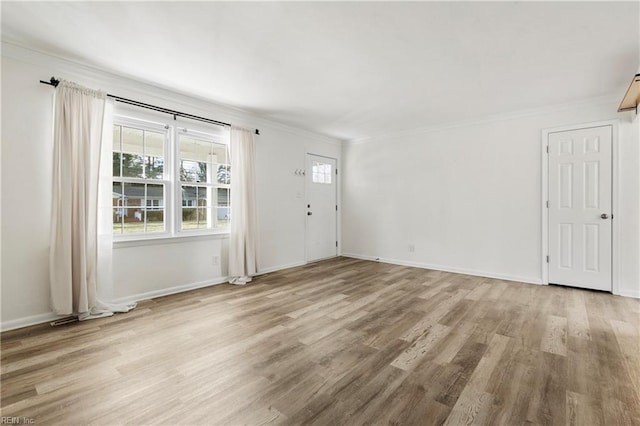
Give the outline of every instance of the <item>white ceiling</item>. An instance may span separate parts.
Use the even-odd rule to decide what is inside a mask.
[[[4,40],[148,81],[158,85],[238,107],[280,122],[343,139],[353,139],[478,118],[490,115],[571,102],[606,95],[622,95],[640,62],[639,2],[500,3],[468,2],[330,2],[324,3],[248,2],[2,2],[2,36]]]

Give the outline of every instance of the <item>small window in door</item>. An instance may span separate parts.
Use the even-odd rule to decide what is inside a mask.
[[[312,166],[312,182],[322,184],[332,184],[332,165],[328,163],[324,163],[313,161]]]

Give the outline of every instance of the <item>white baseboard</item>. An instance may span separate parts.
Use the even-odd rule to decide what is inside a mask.
[[[211,280],[167,288],[139,294],[119,298],[112,301],[114,303],[126,303],[137,302],[154,298],[183,292],[195,289],[226,283],[229,279],[226,277],[222,277],[212,281]],[[30,326],[49,322],[69,315],[57,315],[52,312],[50,312],[3,322],[0,325],[0,331],[7,331]]]
[[[262,268],[258,271],[257,276],[258,276],[278,271],[306,265],[307,263],[303,261],[304,262],[297,262],[289,264],[266,268],[262,269]]]
[[[616,295],[633,298],[640,299],[640,290],[619,290],[618,292],[614,293]]]
[[[111,301],[114,303],[129,303],[161,297],[210,286],[222,284],[228,282],[228,277],[221,277],[214,280],[210,280],[162,289],[152,291],[123,297]],[[7,331],[49,322],[64,316],[57,315],[52,312],[45,313],[7,321],[0,323],[0,331]],[[261,275],[281,270],[305,265],[306,262],[295,263],[268,268],[259,271],[258,275]]]
[[[152,291],[123,297],[113,300],[113,303],[129,303],[161,297],[184,292],[191,290],[227,283],[229,278],[227,277],[221,277],[214,280],[210,280],[188,284],[162,289]]]
[[[373,256],[363,255],[352,253],[343,253],[342,256],[347,257],[365,260],[375,261],[397,265],[414,267],[461,274],[497,279],[524,283],[541,285],[543,284],[540,278],[525,277],[501,274],[497,274],[492,272],[474,270],[470,269],[454,267],[449,266],[401,260],[396,259],[380,258]]]
[[[4,332],[7,331],[40,324],[52,321],[62,317],[66,317],[68,315],[57,315],[52,312],[47,312],[49,313],[44,313],[30,316],[13,320],[5,321],[0,324],[0,331]]]

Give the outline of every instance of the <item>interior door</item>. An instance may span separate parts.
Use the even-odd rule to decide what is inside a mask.
[[[549,133],[549,282],[559,284],[592,289],[612,291],[612,126],[603,126],[553,133]]]
[[[305,175],[306,181],[307,204],[306,213],[306,256],[308,262],[337,256],[337,179],[336,159],[311,154],[307,154]]]

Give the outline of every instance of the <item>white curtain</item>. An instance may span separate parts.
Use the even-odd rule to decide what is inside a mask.
[[[89,89],[67,81],[61,81],[57,88],[55,108],[52,208],[50,247],[50,279],[52,307],[55,313],[62,315],[76,315],[82,320],[112,315],[116,311],[128,311],[136,305],[111,305],[101,302],[98,295],[99,286],[110,286],[111,264],[111,235],[105,240],[105,208],[99,213],[99,203],[104,208],[106,197],[110,197],[111,173],[111,145],[103,146],[103,140],[110,144],[107,133],[111,126],[105,123],[106,101],[105,93]],[[101,230],[100,236],[98,232],[99,225]]]
[[[231,216],[229,248],[229,283],[241,285],[248,283],[257,272],[257,223],[255,173],[255,143],[253,132],[232,126],[230,144],[231,170]]]

